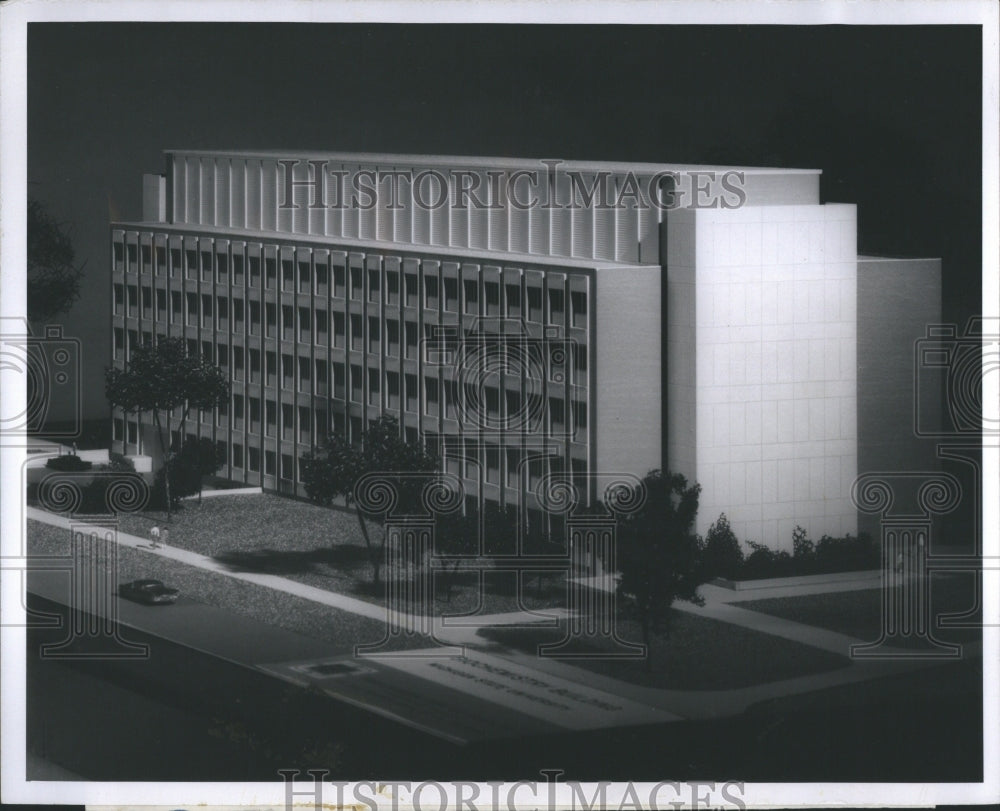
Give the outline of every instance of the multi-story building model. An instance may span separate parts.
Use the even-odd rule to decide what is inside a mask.
[[[857,515],[849,493],[858,472],[858,267],[855,206],[819,203],[820,171],[377,154],[168,151],[165,174],[145,176],[143,221],[112,224],[113,363],[124,364],[131,347],[160,335],[180,336],[232,376],[232,401],[216,412],[193,415],[184,431],[216,440],[229,460],[219,475],[272,490],[303,496],[299,459],[333,430],[355,440],[382,413],[397,416],[404,436],[433,443],[472,498],[537,509],[537,486],[547,474],[566,474],[586,492],[595,474],[644,474],[655,467],[682,473],[702,485],[699,532],[725,511],[739,536],[788,547],[795,524],[817,537],[857,531]],[[118,451],[156,453],[140,418],[114,413],[114,438]]]

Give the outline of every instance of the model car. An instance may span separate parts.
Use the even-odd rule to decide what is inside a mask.
[[[178,589],[166,586],[162,581],[154,579],[141,579],[119,585],[118,596],[137,602],[150,605],[171,604],[175,602],[179,593]]]

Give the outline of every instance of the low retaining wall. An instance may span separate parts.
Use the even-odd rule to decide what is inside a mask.
[[[720,577],[709,581],[714,585],[736,591],[786,587],[804,585],[814,585],[830,583],[873,581],[876,585],[881,580],[881,570],[862,570],[864,571],[839,572],[811,575],[796,575],[774,578],[747,580],[738,581]]]

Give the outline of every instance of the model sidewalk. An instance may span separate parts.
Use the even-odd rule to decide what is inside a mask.
[[[735,689],[703,691],[665,689],[641,686],[577,667],[563,660],[545,659],[527,653],[501,648],[477,635],[478,627],[551,621],[567,615],[563,608],[461,618],[460,627],[455,619],[434,618],[434,635],[442,644],[465,648],[461,669],[444,658],[436,662],[434,648],[365,660],[358,669],[364,671],[369,661],[378,661],[378,670],[392,680],[394,689],[414,688],[414,679],[419,679],[419,691],[435,696],[446,706],[449,692],[458,691],[491,719],[501,706],[521,725],[547,703],[529,693],[555,690],[577,702],[573,713],[561,713],[550,707],[540,715],[555,727],[583,728],[695,718],[722,717],[739,713],[754,703],[934,666],[934,660],[853,660],[846,668]],[[313,682],[316,660],[334,661],[343,668],[357,667],[358,658],[325,642],[277,629],[208,605],[188,602],[169,611],[128,606],[122,620],[141,630],[304,684]],[[233,571],[211,558],[171,546],[152,547],[149,540],[117,532],[118,544],[223,576],[241,580],[385,623],[405,619],[381,606],[272,575]],[[786,596],[768,588],[767,595],[705,586],[705,607],[678,602],[676,608],[847,656],[851,645],[870,642],[726,604],[731,599],[749,600],[762,596]],[[393,715],[359,695],[350,694],[350,682],[341,679],[334,690],[328,681],[320,686],[332,695]],[[473,683],[481,671],[519,685],[494,696]],[[70,530],[70,520],[29,506],[26,518]],[[613,717],[602,718],[601,704],[616,704]],[[856,589],[847,581],[834,590],[825,583],[822,591]],[[581,706],[585,705],[592,718],[580,718]],[[816,593],[800,585],[796,593]]]

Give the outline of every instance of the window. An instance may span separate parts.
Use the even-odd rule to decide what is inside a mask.
[[[305,392],[311,392],[311,362],[309,357],[298,357],[299,386],[299,390]]]
[[[136,316],[138,307],[138,289],[134,286],[130,285],[127,289],[128,295],[128,316]],[[195,306],[197,306],[196,299],[195,300]]]
[[[266,337],[275,337],[277,330],[277,308],[275,303],[271,302],[265,302],[265,313]],[[253,334],[259,334],[252,329]]]
[[[506,315],[513,317],[521,317],[521,293],[519,284],[505,284],[506,304]]]
[[[148,272],[151,262],[151,251],[149,245],[142,245],[141,249],[142,259],[142,268],[143,272]]]
[[[327,381],[327,365],[326,361],[320,358],[315,358],[315,378],[316,394],[323,396],[327,395],[328,384]]]
[[[350,368],[351,372],[351,401],[362,403],[363,383],[363,368],[359,365],[352,364]]]
[[[270,450],[265,450],[264,457],[265,467],[264,471],[265,475],[269,475],[274,476],[276,471],[276,455],[274,451]]]
[[[334,397],[341,400],[345,399],[345,366],[343,363],[335,362],[332,365],[333,371]]]
[[[398,373],[394,372],[387,372],[386,377],[387,399],[386,404],[387,408],[397,410],[400,408],[400,382]]]
[[[575,382],[579,385],[585,384],[587,380],[587,347],[579,344],[573,344]]]
[[[128,263],[130,272],[134,272],[137,261],[137,249],[135,244],[129,244],[127,248]]]
[[[113,356],[116,360],[124,355],[124,348],[125,340],[124,331],[119,328],[114,328],[114,335]]]
[[[312,289],[310,266],[308,261],[298,263],[298,293],[310,293]]]
[[[308,343],[311,338],[311,313],[308,308],[298,307],[299,323],[299,341]]]
[[[198,266],[197,252],[194,250],[187,250],[185,253],[186,266],[185,273],[186,278],[191,279],[197,278]]]
[[[261,373],[261,356],[259,349],[249,348],[249,382],[256,383],[260,381]]]
[[[286,390],[292,390],[294,387],[294,360],[292,356],[288,354],[281,354],[282,376],[282,388]]]
[[[399,275],[397,271],[390,271],[386,270],[386,304],[397,304],[399,299]]]
[[[260,431],[261,408],[260,399],[253,397],[249,397],[249,411],[250,429],[251,433],[256,433]]]
[[[477,280],[473,279],[463,279],[464,297],[465,304],[464,309],[465,314],[478,314],[479,310],[478,303],[478,285]]]
[[[260,472],[260,450],[255,447],[248,447],[248,457],[247,461],[248,465],[248,470],[251,472]]]
[[[521,453],[518,448],[508,447],[506,450],[506,483],[508,487],[516,488],[520,488],[520,471],[519,467],[521,458]]]
[[[485,460],[486,464],[485,475],[486,482],[492,484],[499,484],[500,462],[500,450],[497,445],[487,444],[485,450]]]
[[[317,261],[315,265],[315,291],[316,295],[325,298],[329,295],[329,268],[326,263]]]
[[[400,328],[399,321],[394,319],[390,319],[386,321],[386,355],[389,357],[398,357],[400,345]]]
[[[369,337],[368,350],[370,353],[377,354],[380,350],[380,325],[378,319],[370,316],[368,319],[368,333]]]
[[[138,439],[138,428],[137,423],[133,421],[129,421],[127,424],[127,440],[129,444],[137,445]]]
[[[276,384],[277,372],[277,356],[275,352],[268,350],[265,354],[265,384],[271,388]]]
[[[290,305],[282,305],[281,309],[282,327],[282,338],[285,340],[294,340],[295,334],[294,330],[295,308]]]
[[[116,242],[114,245],[114,261],[116,266],[121,264],[123,260],[123,244]]]
[[[562,289],[553,288],[548,289],[549,313],[549,319],[551,323],[560,324],[564,321],[564,295]]]
[[[237,298],[232,299],[232,329],[234,334],[244,334],[244,303],[243,299]],[[257,303],[256,315],[257,317],[257,334],[259,334],[260,318],[260,312],[259,303]]]
[[[277,403],[270,399],[265,402],[265,432],[266,436],[275,436],[277,431]]]
[[[407,321],[405,324],[405,341],[406,339],[405,356],[408,359],[416,359],[418,352],[418,326],[416,322]]]
[[[224,374],[228,377],[229,351],[228,345],[220,342],[217,349],[218,363]]]
[[[500,304],[499,283],[487,282],[484,285],[484,293],[486,309],[485,315],[490,316],[497,316],[500,312]]]
[[[361,300],[363,297],[363,272],[361,268],[352,267],[350,271],[351,281],[351,298],[355,300]]]
[[[261,313],[260,302],[253,300],[249,300],[249,314],[250,334],[255,336],[260,335],[261,319]],[[273,304],[266,305],[267,311],[268,328],[267,333],[269,337],[272,333]],[[234,313],[234,326],[237,322],[237,318]]]
[[[201,295],[202,303],[202,327],[211,329],[212,325],[213,300],[211,296],[206,294]]]
[[[579,401],[573,401],[573,412],[575,432],[582,432],[586,430],[587,426],[587,407],[586,403]],[[577,436],[577,441],[582,441],[582,437]]]
[[[361,314],[351,314],[351,329],[350,346],[353,351],[363,351],[363,320]]]
[[[224,253],[216,253],[216,280],[218,284],[224,285],[228,285],[229,276],[228,269],[229,264],[228,259],[228,254]]]
[[[534,322],[541,323],[542,319],[542,290],[537,287],[527,286],[527,319]]]
[[[233,368],[234,378],[238,380],[243,379],[244,365],[244,348],[237,346],[233,346]]]
[[[198,317],[198,298],[197,294],[188,292],[190,293],[186,293],[186,305],[187,313],[186,324],[192,326],[196,326]],[[134,289],[129,287],[130,291]]]
[[[123,440],[124,436],[125,424],[123,418],[115,418],[113,421],[113,440],[118,441]]]
[[[428,416],[438,416],[440,404],[439,383],[437,379],[429,377],[425,379],[424,391],[425,403],[424,411]]]
[[[267,257],[265,260],[265,288],[271,290],[276,289],[277,285],[276,268],[276,259],[273,257]]]
[[[217,310],[216,329],[222,331],[228,331],[228,299],[224,298],[220,298],[217,302]]]
[[[439,306],[439,286],[437,276],[428,275],[424,277],[424,292],[425,296],[424,301],[426,309],[437,310]]]
[[[233,285],[235,286],[242,287],[244,283],[244,259],[242,254],[237,253],[233,255],[232,259],[233,275]]]
[[[144,286],[141,290],[141,299],[143,315],[144,318],[150,318],[150,311],[152,307],[152,292],[150,288]]]
[[[345,344],[345,318],[343,313],[339,312],[333,312],[333,347],[343,348]]]
[[[415,374],[405,374],[406,400],[406,411],[416,413],[418,410],[418,380]]]
[[[252,288],[260,288],[260,258],[255,256],[251,256],[248,261],[249,263],[249,286]]]
[[[183,299],[182,294],[178,291],[171,291],[171,302],[170,323],[180,323],[183,319]]]
[[[232,450],[232,467],[243,469],[243,446],[239,443],[233,443]]]
[[[445,292],[444,308],[446,312],[458,312],[458,283],[457,279],[445,277],[444,282],[444,294]]]
[[[281,439],[292,439],[294,435],[294,408],[292,404],[288,403],[281,403]]]
[[[333,296],[337,298],[345,298],[345,278],[346,272],[344,266],[334,266],[333,271]]]
[[[405,276],[405,296],[404,305],[408,307],[414,307],[418,306],[418,278],[416,274],[408,273]]]
[[[164,246],[157,246],[155,252],[156,261],[155,264],[155,274],[160,275],[164,273],[166,269],[166,250]]]
[[[242,428],[242,422],[244,418],[244,397],[240,394],[233,394],[233,406],[232,410],[233,422],[233,428]]]
[[[318,345],[326,345],[328,340],[328,314],[326,310],[317,310],[315,313],[315,340]]]
[[[113,310],[115,314],[121,314],[124,308],[124,287],[120,284],[114,284],[114,305]]]
[[[201,254],[201,273],[200,277],[202,282],[211,282],[213,278],[212,257],[212,251],[203,251]]]
[[[281,264],[282,268],[282,291],[287,292],[295,292],[294,275],[294,266],[292,260],[282,260]]]
[[[380,272],[375,269],[369,269],[368,274],[368,300],[371,302],[378,302],[380,294]]]
[[[572,326],[580,328],[586,327],[587,323],[587,295],[583,292],[571,292]]]
[[[368,404],[374,406],[380,405],[380,382],[377,374],[370,374],[368,380]]]
[[[550,398],[549,403],[549,424],[551,433],[556,434],[565,434],[566,426],[565,420],[564,401],[560,398]]]
[[[308,408],[303,406],[298,406],[298,441],[302,443],[307,443],[311,441],[311,422],[312,424],[311,414]]]
[[[158,289],[156,292],[156,298],[157,320],[162,321],[166,321],[167,303],[167,294],[165,290]]]

